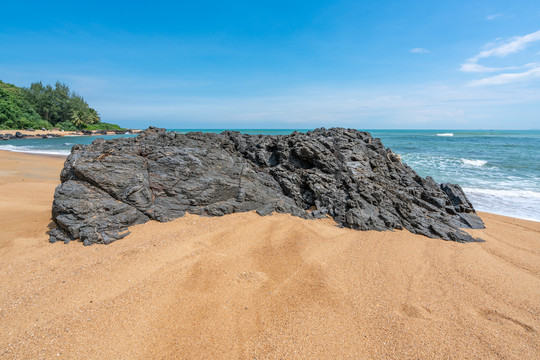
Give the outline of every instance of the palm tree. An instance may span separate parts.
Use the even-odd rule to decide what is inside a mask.
[[[90,124],[95,124],[100,122],[100,118],[99,115],[95,109],[91,108],[89,108],[88,111],[88,120]]]
[[[85,126],[85,115],[83,111],[79,110],[75,111],[74,111],[71,117],[71,121],[76,127],[80,129],[84,124]]]

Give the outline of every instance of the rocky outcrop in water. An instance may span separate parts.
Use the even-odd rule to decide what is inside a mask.
[[[256,210],[261,216],[275,212],[286,213],[309,219],[330,216],[340,225],[359,230],[407,229],[412,232],[434,238],[464,242],[476,240],[459,228],[483,228],[483,224],[459,186],[451,184],[438,184],[430,177],[422,178],[401,161],[400,157],[366,132],[340,128],[322,129],[282,136],[244,135],[238,132],[181,134],[151,127],[134,138],[98,139],[88,146],[75,145],[61,173],[61,184],[56,189],[52,212],[57,227],[50,232],[50,242],[80,239],[87,245],[95,243],[106,244],[126,236],[129,226],[150,220],[169,221],[189,213],[212,216]]]

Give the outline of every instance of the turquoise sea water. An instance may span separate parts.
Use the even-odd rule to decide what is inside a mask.
[[[477,210],[533,220],[540,221],[540,131],[536,130],[529,131],[419,130],[368,130],[375,137],[381,138],[383,144],[401,155],[403,160],[422,176],[430,176],[439,182],[451,182],[460,184]],[[0,142],[0,150],[55,154],[68,154],[73,144],[89,144],[98,136],[75,136],[51,139],[23,139]],[[284,135],[292,133],[293,129],[237,129],[243,133],[273,135]],[[206,129],[173,129],[180,132],[196,131],[209,132],[221,132],[225,129],[210,130]],[[98,137],[110,138],[119,137],[111,135]],[[309,131],[304,129],[296,131]]]

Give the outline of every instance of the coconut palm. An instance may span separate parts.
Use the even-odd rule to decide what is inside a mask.
[[[77,111],[74,111],[71,117],[71,121],[76,127],[80,129],[84,125],[86,124],[85,120],[85,116],[84,111],[80,110],[75,110]]]

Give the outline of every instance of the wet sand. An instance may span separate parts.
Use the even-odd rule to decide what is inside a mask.
[[[83,247],[80,242],[49,244],[47,235],[52,200],[64,159],[0,151],[0,358],[114,359],[235,359],[294,358],[329,359],[340,358],[363,359],[536,359],[540,358],[540,223],[481,213],[487,229],[470,231],[486,243],[460,244],[413,235],[407,231],[363,232],[339,228],[330,220],[309,221],[281,214],[264,217],[248,213],[212,218],[189,215],[168,223],[151,222],[133,227],[131,235],[108,246]]]

